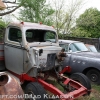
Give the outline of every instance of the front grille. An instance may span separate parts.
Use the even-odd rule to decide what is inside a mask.
[[[52,54],[48,54],[47,57],[47,67],[51,68],[55,66],[55,63],[56,53],[50,53]]]

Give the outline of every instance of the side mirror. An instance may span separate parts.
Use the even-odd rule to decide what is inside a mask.
[[[39,51],[39,55],[40,57],[43,52],[43,49],[40,49]]]

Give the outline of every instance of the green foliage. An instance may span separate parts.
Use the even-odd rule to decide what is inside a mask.
[[[44,24],[52,25],[52,21],[50,17],[51,17],[51,16],[54,12],[54,11],[49,5],[45,5],[46,1],[47,0],[26,0],[26,2],[22,4],[23,7],[24,8],[20,9],[20,20],[30,22],[36,22],[37,23],[42,22]]]
[[[81,15],[79,17],[76,21],[76,25],[72,30],[72,35],[71,33],[72,36],[87,37],[96,38],[100,37],[100,11],[99,11],[95,8],[90,8],[88,9]]]
[[[6,24],[7,25],[3,20],[0,20],[0,30],[2,28],[6,28]]]
[[[8,24],[6,24],[1,18],[0,20],[0,42],[2,40],[4,35],[5,29]]]

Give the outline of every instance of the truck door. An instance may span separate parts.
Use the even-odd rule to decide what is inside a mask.
[[[15,27],[9,27],[6,33],[5,38],[5,46],[4,44],[5,58],[6,68],[11,71],[16,73],[19,74],[23,73],[23,49],[21,45],[22,43],[22,33],[20,29]]]

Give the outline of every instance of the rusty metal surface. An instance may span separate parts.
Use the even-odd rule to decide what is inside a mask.
[[[2,10],[6,9],[6,7],[4,3],[0,0],[0,10]]]
[[[22,89],[20,85],[17,81],[17,80],[10,76],[5,73],[2,73],[1,71],[0,76],[0,100],[24,100],[23,95],[24,94]]]

